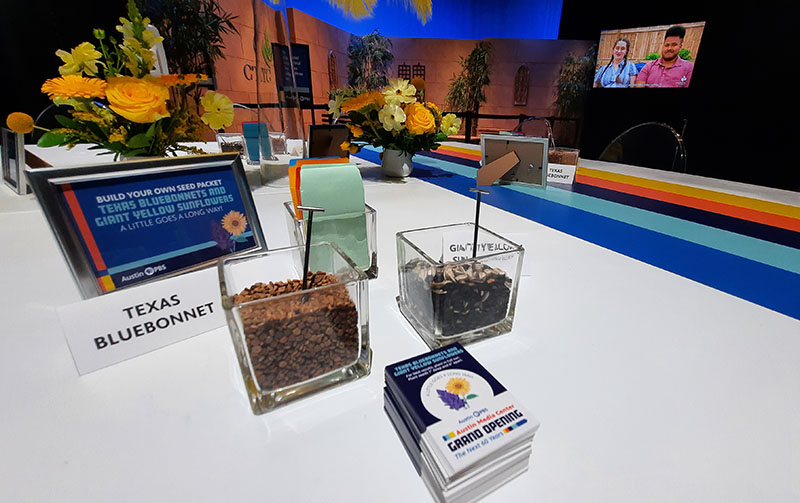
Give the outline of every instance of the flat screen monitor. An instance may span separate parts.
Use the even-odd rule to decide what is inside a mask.
[[[699,50],[705,22],[682,23],[683,24],[607,30],[601,31],[593,87],[598,88],[688,88],[691,83],[694,67],[697,62]]]

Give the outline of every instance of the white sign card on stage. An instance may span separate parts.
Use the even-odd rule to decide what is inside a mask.
[[[220,303],[217,271],[214,267],[122,290],[112,295],[99,296],[57,308],[58,315],[78,372],[82,375],[158,349],[225,325],[225,319]]]
[[[471,258],[474,236],[473,232],[459,231],[450,231],[442,234],[442,263],[465,260]],[[488,233],[482,233],[477,245],[477,256],[512,250],[511,246],[504,240],[495,238]],[[525,249],[532,249],[530,235],[526,233],[512,233],[501,234],[505,239],[521,246]],[[525,276],[531,276],[533,268],[533,254],[526,253],[524,257],[520,275]]]

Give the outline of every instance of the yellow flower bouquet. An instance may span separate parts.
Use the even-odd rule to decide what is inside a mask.
[[[99,48],[89,42],[82,43],[70,51],[59,50],[55,53],[64,63],[59,69],[60,77],[49,79],[42,86],[42,90],[55,104],[71,106],[70,116],[55,116],[61,127],[46,131],[37,142],[40,147],[73,146],[83,143],[94,144],[96,149],[105,149],[119,156],[162,156],[179,151],[203,153],[198,149],[178,143],[200,141],[206,125],[216,130],[231,125],[233,121],[233,104],[227,96],[213,91],[207,92],[200,101],[204,110],[201,118],[196,111],[199,107],[188,98],[198,82],[208,78],[200,74],[151,76],[156,60],[152,48],[163,39],[147,29],[150,19],[142,17],[133,0],[128,0],[128,19],[121,17],[117,30],[123,36],[120,44],[113,36],[107,37],[102,29],[93,30]],[[18,112],[10,115],[7,124],[18,133],[32,132],[34,125],[27,115]]]
[[[403,79],[390,79],[389,85],[378,91],[344,92],[335,93],[330,103],[329,111],[335,118],[346,113],[351,121],[348,125],[350,131],[349,140],[342,144],[342,148],[356,154],[366,144],[411,154],[422,150],[436,150],[448,136],[458,133],[462,121],[453,114],[443,115],[435,104],[424,100],[424,81],[417,79],[412,83]]]

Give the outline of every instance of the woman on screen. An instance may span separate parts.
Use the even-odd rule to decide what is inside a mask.
[[[613,50],[613,55],[607,64],[597,70],[594,80],[594,87],[626,87],[635,82],[635,77],[638,72],[635,64],[627,62],[627,57],[630,51],[630,41],[626,38],[619,38],[615,43]]]

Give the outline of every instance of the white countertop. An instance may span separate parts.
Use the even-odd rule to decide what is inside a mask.
[[[227,329],[222,328],[79,378],[58,323],[55,308],[81,299],[34,196],[17,196],[5,187],[0,188],[0,221],[3,329],[0,338],[0,450],[0,502],[272,501],[340,501],[393,502],[431,500],[382,409],[383,366],[428,350],[397,309],[396,231],[472,219],[475,201],[419,180],[385,181],[373,164],[362,163],[367,203],[377,210],[379,278],[370,282],[370,331],[374,355],[372,375],[259,417],[251,413]],[[534,274],[521,280],[513,332],[468,348],[543,423],[534,440],[530,470],[486,498],[485,502],[797,502],[800,492],[800,322],[732,296],[487,205],[481,211],[481,224],[497,232],[528,232],[533,240]],[[281,204],[290,199],[287,178],[254,189],[254,200],[270,248],[289,243]]]

